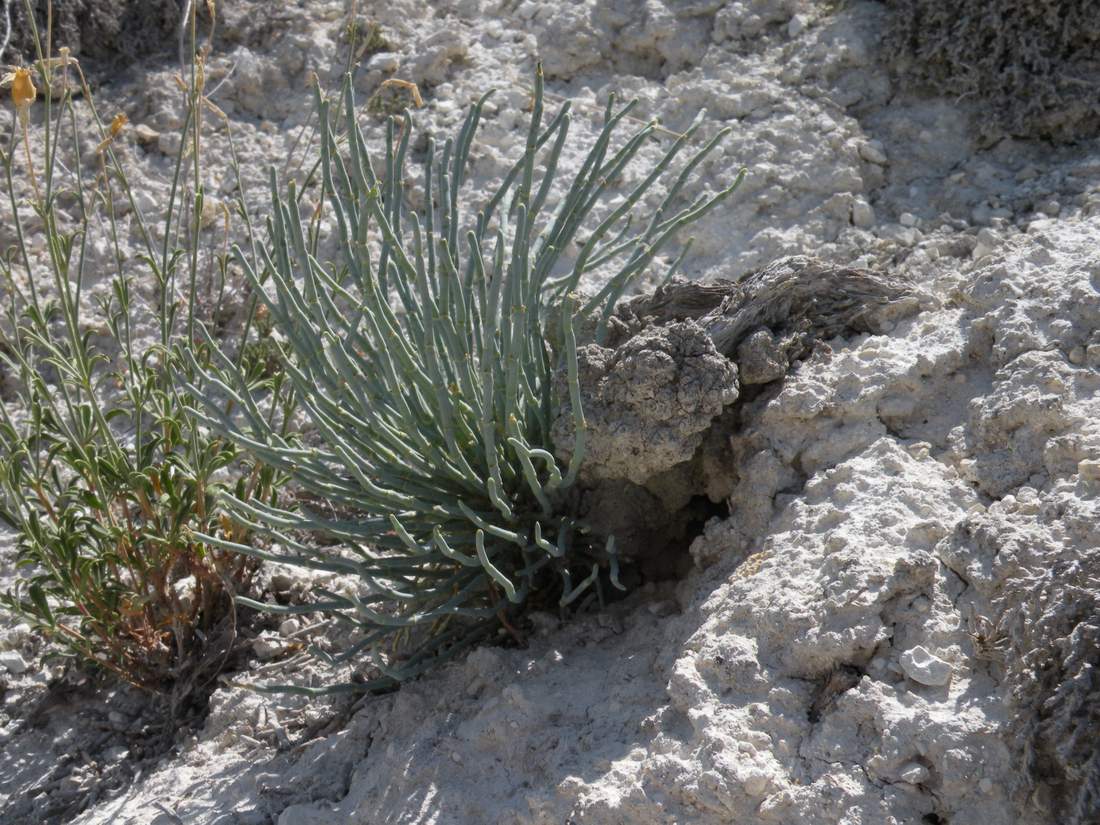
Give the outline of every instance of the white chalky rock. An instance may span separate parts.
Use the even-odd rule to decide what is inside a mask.
[[[860,145],[859,150],[859,154],[862,159],[870,163],[878,165],[887,165],[887,157],[881,141],[873,140]]]
[[[768,788],[769,784],[769,779],[767,775],[755,772],[749,774],[745,779],[743,784],[745,792],[752,797],[760,797],[764,795]]]
[[[928,780],[930,773],[927,767],[917,762],[911,762],[902,766],[899,772],[899,776],[902,780],[911,784],[919,784]]]
[[[5,651],[0,653],[0,666],[3,666],[10,674],[17,675],[24,673],[27,669],[27,665],[21,654],[17,651]]]
[[[388,52],[381,52],[371,56],[367,62],[365,67],[367,71],[378,71],[384,73],[391,73],[397,70],[400,64],[400,55]]]
[[[253,651],[258,658],[262,660],[269,660],[280,654],[283,650],[283,646],[280,640],[272,633],[266,631],[253,641],[252,646]]]
[[[20,623],[9,629],[0,636],[0,646],[8,649],[15,648],[27,641],[31,634],[30,624]]]
[[[865,229],[873,226],[875,222],[875,217],[873,208],[868,202],[862,199],[857,199],[852,206],[852,222],[856,227]]]
[[[1090,459],[1080,460],[1078,466],[1078,470],[1082,479],[1095,480],[1100,480],[1100,460]]]
[[[931,686],[939,686],[946,685],[952,678],[952,666],[947,662],[935,656],[922,646],[917,646],[901,654],[900,665],[907,677],[921,684]]]

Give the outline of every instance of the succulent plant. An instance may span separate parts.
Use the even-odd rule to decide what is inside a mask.
[[[615,544],[589,533],[576,517],[575,480],[584,457],[585,425],[578,384],[575,323],[589,318],[600,336],[619,296],[647,270],[677,232],[726,200],[743,178],[685,203],[681,194],[726,132],[720,132],[692,151],[655,210],[642,200],[695,140],[703,121],[674,137],[658,163],[612,207],[605,205],[614,180],[663,129],[630,118],[633,105],[608,102],[601,131],[563,195],[552,187],[572,120],[568,101],[545,123],[542,69],[536,75],[526,150],[474,211],[462,186],[487,94],[471,108],[457,137],[441,147],[427,140],[421,213],[407,207],[404,170],[414,128],[410,111],[388,121],[381,169],[371,162],[350,82],[336,100],[319,95],[321,208],[336,221],[337,262],[322,262],[309,251],[307,219],[316,226],[321,214],[302,215],[300,193],[271,179],[270,240],[261,273],[239,258],[282,341],[283,364],[313,432],[289,438],[272,425],[233,359],[221,354],[212,369],[190,359],[198,381],[188,389],[204,401],[196,416],[296,482],[299,504],[293,510],[240,499],[227,505],[240,525],[271,538],[268,548],[235,542],[216,532],[197,536],[203,542],[268,560],[359,577],[359,593],[320,590],[314,603],[282,606],[240,599],[258,608],[284,613],[325,611],[359,625],[359,639],[330,660],[367,656],[379,675],[358,684],[286,689],[313,693],[384,688],[412,676],[501,630],[514,632],[517,613],[530,604],[566,606],[603,587],[621,587]],[[550,438],[551,422],[565,399],[576,418],[567,466],[559,464]],[[597,269],[612,273],[596,293],[583,299],[575,292],[585,274]],[[569,399],[554,396],[555,371],[568,375]],[[636,127],[620,142],[617,130],[631,122]]]

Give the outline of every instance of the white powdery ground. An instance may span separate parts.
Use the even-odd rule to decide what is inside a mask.
[[[1011,142],[983,153],[967,137],[965,109],[948,102],[898,99],[874,47],[886,17],[878,3],[852,3],[839,12],[809,0],[626,4],[449,2],[396,2],[375,9],[393,46],[356,75],[363,98],[391,74],[423,84],[430,106],[418,119],[449,132],[461,121],[461,103],[498,86],[474,160],[471,191],[498,177],[522,146],[526,92],[536,55],[545,58],[550,90],[591,102],[578,110],[575,131],[589,136],[610,89],[642,98],[641,114],[680,129],[704,106],[715,122],[735,126],[729,146],[706,170],[716,188],[744,164],[753,172],[733,205],[700,225],[692,275],[734,276],[783,254],[812,253],[839,263],[877,262],[909,272],[944,302],[885,335],[828,343],[780,387],[752,401],[731,447],[737,480],[729,520],[712,523],[692,548],[698,569],[676,588],[650,588],[607,611],[560,626],[546,616],[527,650],[484,649],[389,698],[368,699],[343,729],[279,753],[280,732],[324,717],[328,706],[219,688],[205,729],[114,799],[100,801],[76,820],[83,823],[470,823],[653,822],[910,823],[932,812],[955,825],[1050,821],[1013,751],[1009,697],[1000,666],[976,639],[1012,571],[997,549],[1023,533],[1030,564],[1100,544],[1094,525],[1049,514],[1091,512],[1100,493],[1100,261],[1096,253],[1100,221],[1082,218],[1100,202],[1099,153]],[[215,99],[235,121],[249,199],[261,209],[267,163],[283,163],[305,114],[307,73],[333,78],[339,65],[340,3],[319,3],[256,35],[261,6],[222,27],[225,46],[212,56],[211,74],[237,67]],[[164,192],[180,101],[165,69],[117,92],[132,118],[162,130],[162,142],[125,150],[152,191]],[[31,786],[57,745],[24,732],[4,741],[7,795]],[[211,192],[232,195],[224,141],[213,133],[207,141]],[[309,667],[255,678],[316,683],[332,674]],[[16,701],[44,672],[8,675]],[[2,647],[28,649],[20,631],[6,631]],[[52,793],[80,794],[80,780]],[[579,158],[566,152],[562,180]],[[153,210],[160,193],[138,203]]]
[[[751,821],[786,823],[911,823],[933,813],[953,823],[1047,822],[1051,814],[1033,806],[1010,734],[1013,714],[1002,670],[975,639],[1007,575],[998,565],[996,540],[971,547],[966,530],[981,522],[994,532],[1027,530],[1028,554],[1052,562],[1084,542],[1100,546],[1096,525],[1069,527],[1040,513],[1047,504],[1086,506],[1100,495],[1100,259],[1095,250],[1100,220],[1051,224],[962,281],[943,307],[905,321],[892,334],[830,342],[775,390],[752,402],[733,449],[752,457],[727,521],[714,521],[692,549],[701,566],[673,591],[650,589],[601,614],[559,626],[547,616],[528,650],[484,649],[393,696],[367,700],[345,729],[288,756],[244,746],[235,734],[267,699],[224,688],[200,740],[118,800],[81,816],[80,823],[148,822],[162,802],[187,823],[260,822],[275,808],[279,823],[715,823]],[[1004,398],[1031,398],[1027,418],[1015,422],[1004,408]]]

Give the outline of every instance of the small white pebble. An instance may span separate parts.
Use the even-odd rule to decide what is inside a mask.
[[[24,673],[27,669],[27,664],[20,653],[17,651],[5,651],[0,653],[0,666],[4,667],[8,672],[14,675],[18,675]]]
[[[930,773],[927,767],[917,762],[911,762],[903,766],[899,771],[899,777],[904,781],[914,785],[923,783],[929,778]]]
[[[865,143],[861,144],[858,151],[861,158],[867,162],[882,166],[887,165],[887,157],[882,143],[876,140],[872,140]]]
[[[388,74],[396,71],[400,64],[400,57],[397,53],[382,52],[374,54],[370,57],[365,66],[366,71],[377,71]]]
[[[763,796],[767,790],[769,783],[768,777],[761,773],[754,773],[747,776],[743,783],[745,791],[749,796],[756,797]]]
[[[874,211],[870,204],[866,201],[858,198],[852,205],[851,214],[851,220],[853,225],[859,228],[868,229],[874,225],[875,221],[875,216]]]
[[[919,645],[902,653],[899,660],[902,669],[908,678],[920,684],[930,686],[942,686],[950,683],[953,673],[953,669],[950,663],[934,655],[922,646]]]
[[[255,639],[252,644],[253,651],[258,658],[262,660],[267,660],[273,658],[278,655],[283,651],[283,646],[279,639],[266,631]]]
[[[1083,459],[1078,464],[1078,471],[1081,479],[1086,480],[1095,481],[1100,480],[1100,460],[1094,459]]]
[[[24,623],[20,623],[9,629],[2,637],[0,641],[0,646],[7,648],[15,648],[26,642],[31,637],[31,628],[29,624]]]
[[[993,788],[993,782],[987,777],[980,779],[978,784],[979,788],[982,792],[987,794],[991,792]]]
[[[927,459],[930,455],[931,445],[929,442],[919,441],[907,446],[907,451],[913,458],[920,459]]]

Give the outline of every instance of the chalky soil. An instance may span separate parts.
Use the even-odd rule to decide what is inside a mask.
[[[670,321],[705,350],[670,349],[640,308],[606,349],[649,363],[659,353],[727,380],[736,363],[738,385],[685,383],[684,404],[712,419],[697,430],[671,415],[654,471],[623,479],[636,459],[604,473],[666,503],[701,493],[726,508],[690,544],[690,570],[679,579],[650,583],[606,610],[561,621],[539,613],[527,648],[485,647],[390,696],[316,702],[251,693],[240,683],[340,678],[300,657],[300,640],[324,641],[330,627],[266,628],[264,657],[217,687],[203,725],[154,759],[132,752],[144,714],[120,695],[54,704],[41,726],[28,725],[25,707],[47,695],[34,634],[8,624],[1,634],[0,821],[211,825],[237,823],[641,823],[1038,823],[1096,821],[1096,687],[1100,577],[1100,148],[1093,137],[1065,147],[1009,138],[990,145],[975,138],[973,101],[923,96],[899,86],[881,42],[892,12],[879,3],[800,0],[626,4],[400,0],[370,8],[388,44],[356,70],[355,85],[364,101],[390,76],[418,83],[427,104],[415,117],[440,132],[453,132],[469,100],[496,86],[468,187],[496,182],[520,150],[533,61],[543,59],[549,92],[575,98],[574,129],[590,137],[610,91],[640,98],[639,116],[682,130],[701,111],[735,135],[707,169],[717,190],[745,164],[751,172],[733,204],[701,221],[683,275],[694,282],[735,281],[795,259],[842,271],[868,271],[916,290],[917,302],[873,325],[842,324],[806,342],[773,318],[761,315],[729,351],[704,334],[699,315]],[[267,167],[284,163],[306,118],[305,78],[338,79],[346,8],[335,1],[283,8],[244,0],[227,9],[208,66],[213,99],[233,121],[247,199],[262,210]],[[144,129],[122,148],[150,198],[166,192],[180,107],[169,64],[151,63],[100,89],[100,104],[114,103]],[[236,185],[221,136],[208,137],[210,194],[226,198]],[[101,741],[85,710],[99,706],[116,739]],[[618,182],[624,193],[644,175],[644,162]],[[114,251],[92,244],[88,255],[108,266]],[[5,538],[0,571],[10,581],[12,548]],[[382,146],[377,122],[363,121],[370,140]],[[270,592],[292,586],[271,570]]]

